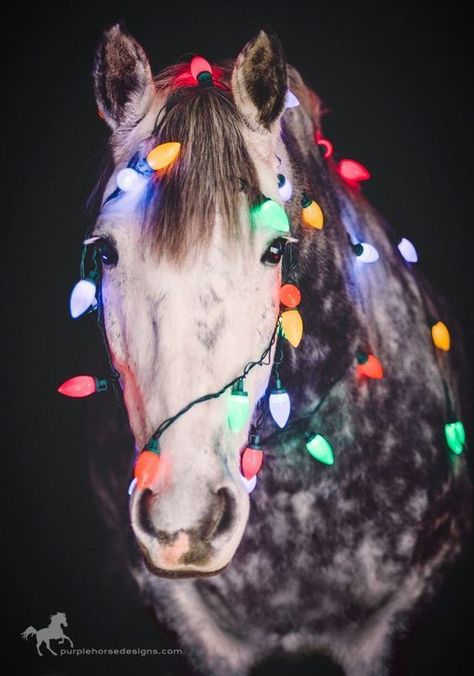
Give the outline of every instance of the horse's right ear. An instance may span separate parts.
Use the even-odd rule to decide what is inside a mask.
[[[146,113],[153,97],[155,91],[149,61],[141,45],[117,23],[105,32],[97,48],[93,70],[94,88],[99,113],[113,130],[120,128],[133,128]]]

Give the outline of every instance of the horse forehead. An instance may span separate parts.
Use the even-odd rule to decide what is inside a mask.
[[[255,257],[254,247],[247,242],[230,242],[214,240],[202,251],[191,251],[181,263],[177,264],[167,260],[166,256],[161,257],[159,251],[157,256],[151,255],[147,257],[144,266],[144,271],[150,283],[160,288],[164,294],[178,300],[185,300],[190,297],[199,297],[203,305],[220,304],[228,295],[239,294],[248,289],[253,289],[255,280],[259,277],[259,268],[253,264]]]

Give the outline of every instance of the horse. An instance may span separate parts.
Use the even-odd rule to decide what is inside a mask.
[[[101,456],[103,482],[100,489],[110,515],[119,514],[116,532],[127,533],[127,523],[119,507],[128,496],[119,491],[136,461],[129,510],[135,550],[130,566],[138,585],[160,621],[176,632],[195,669],[207,674],[243,676],[273,655],[327,655],[350,676],[381,676],[389,672],[392,641],[423,601],[432,597],[450,564],[461,556],[470,531],[471,487],[463,448],[466,389],[461,377],[464,353],[457,323],[416,267],[413,255],[403,256],[398,236],[361,194],[361,167],[353,163],[345,174],[323,134],[320,99],[286,60],[279,38],[262,30],[234,59],[214,66],[201,57],[171,66],[154,78],[144,48],[119,24],[105,32],[96,52],[93,75],[98,112],[111,129],[109,166],[98,184],[99,212],[85,245],[101,268],[96,303],[116,386],[122,394],[136,454]],[[274,425],[268,393],[287,409],[291,394],[291,414],[285,427]],[[282,287],[294,292],[282,302]]]
[[[42,629],[38,630],[31,626],[26,629],[21,635],[24,640],[26,640],[31,636],[36,636],[36,648],[39,655],[43,656],[40,650],[40,646],[44,643],[46,647],[53,655],[57,656],[57,653],[51,648],[50,643],[51,640],[58,640],[62,643],[67,640],[72,648],[73,646],[73,641],[63,632],[63,628],[68,626],[65,613],[61,612],[58,612],[50,616],[50,622],[48,626]]]

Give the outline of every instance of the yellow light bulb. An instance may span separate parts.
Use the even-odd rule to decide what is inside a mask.
[[[443,322],[439,321],[433,325],[431,329],[432,339],[435,346],[444,351],[449,351],[450,347],[450,334],[446,325]]]
[[[304,224],[308,226],[312,227],[316,229],[322,229],[324,224],[324,216],[321,208],[317,202],[308,198],[303,198],[302,205],[301,219]]]
[[[174,162],[178,156],[180,151],[181,145],[179,142],[166,142],[158,145],[149,152],[146,159],[148,164],[153,170],[158,171],[164,169]]]
[[[303,332],[303,323],[302,318],[298,310],[293,309],[284,311],[281,316],[281,325],[284,336],[289,341],[292,346],[296,348],[299,344],[301,340]]]

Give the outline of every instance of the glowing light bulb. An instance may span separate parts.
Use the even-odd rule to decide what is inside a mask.
[[[323,155],[325,159],[327,159],[332,156],[334,152],[334,148],[332,142],[322,136],[321,132],[318,129],[315,133],[314,138],[315,142],[324,150]]]
[[[281,381],[278,377],[275,383],[275,387],[271,392],[269,399],[269,408],[272,416],[277,425],[281,428],[285,427],[289,417],[291,409],[290,399],[287,390],[282,385]]]
[[[451,342],[449,330],[443,322],[439,321],[433,325],[431,329],[432,339],[435,346],[440,349],[444,351],[449,351]]]
[[[324,215],[321,208],[318,203],[305,195],[304,195],[301,202],[302,207],[301,218],[302,222],[306,225],[318,229],[322,229],[324,224]]]
[[[117,175],[116,179],[117,185],[121,190],[126,191],[132,190],[133,188],[137,186],[139,179],[139,175],[132,167],[127,167],[120,170]]]
[[[248,446],[247,446],[242,454],[241,459],[242,475],[248,480],[252,479],[258,472],[262,466],[263,458],[263,450],[260,444],[260,438],[258,434],[251,434]]]
[[[331,465],[334,463],[334,457],[332,447],[325,437],[320,434],[312,434],[308,433],[306,436],[307,440],[305,446],[307,450],[313,458],[324,464]]]
[[[248,418],[249,410],[249,402],[248,393],[244,390],[243,383],[243,379],[240,379],[232,389],[229,399],[228,410],[228,424],[233,432],[238,432],[245,424]]]
[[[73,318],[77,318],[86,312],[94,302],[96,302],[95,296],[96,292],[96,283],[97,275],[95,272],[91,272],[89,276],[80,280],[74,287],[71,293],[70,300],[70,313]]]
[[[461,454],[464,449],[466,437],[464,425],[460,420],[445,423],[444,429],[446,441],[450,449],[457,455]]]
[[[128,495],[131,496],[132,496],[133,492],[134,492],[137,485],[137,480],[135,477],[131,482],[128,489]]]
[[[286,109],[295,107],[299,105],[299,101],[295,95],[288,89],[286,93],[284,102],[285,108]]]
[[[249,494],[255,489],[257,482],[257,475],[255,475],[249,480],[247,480],[244,476],[240,475],[242,482],[247,493]]]
[[[363,263],[371,263],[376,261],[380,258],[378,252],[374,246],[365,242],[360,242],[352,245],[353,251],[357,257],[357,260]]]
[[[89,396],[94,393],[106,391],[108,387],[107,380],[101,380],[91,376],[85,375],[70,378],[59,386],[57,391],[65,396],[76,398],[80,398]]]
[[[285,306],[290,308],[294,308],[300,304],[301,300],[301,294],[298,288],[292,284],[288,283],[280,286],[279,296],[280,302]]]
[[[359,351],[356,356],[358,362],[357,371],[359,375],[375,379],[379,379],[383,378],[383,368],[379,359],[372,354],[366,354]]]
[[[277,179],[278,177],[278,185],[279,193],[283,201],[287,201],[291,199],[292,193],[292,188],[291,184],[287,178],[282,174],[278,174]]]
[[[337,171],[344,181],[352,187],[356,188],[360,187],[360,182],[370,179],[370,172],[359,162],[349,159],[343,159],[338,162]]]
[[[134,472],[134,476],[136,480],[136,486],[141,490],[152,487],[156,480],[158,475],[160,463],[160,451],[158,441],[152,437],[139,456],[135,465]]]
[[[302,318],[298,310],[294,309],[284,311],[281,316],[281,326],[284,336],[294,348],[298,347],[302,337],[303,331],[303,323]]]
[[[404,237],[403,237],[397,245],[400,252],[403,257],[407,262],[414,263],[418,262],[418,255],[416,249],[411,241]]]
[[[191,59],[190,65],[190,71],[192,76],[197,82],[208,81],[208,80],[212,82],[212,68],[207,60],[200,56],[196,56]]]
[[[264,201],[251,207],[250,212],[251,223],[253,228],[262,227],[268,227],[281,232],[287,232],[290,230],[288,217],[282,206],[270,199],[265,199]]]
[[[158,145],[149,152],[146,158],[147,163],[153,170],[157,171],[162,170],[174,163],[180,153],[181,145],[179,142],[167,142]]]

